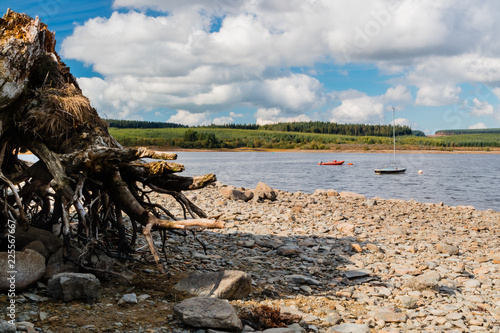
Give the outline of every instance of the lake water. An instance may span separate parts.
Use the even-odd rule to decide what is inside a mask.
[[[500,212],[500,154],[397,154],[398,165],[408,168],[405,174],[385,175],[376,175],[373,170],[391,162],[393,155],[380,153],[313,153],[265,152],[178,152],[178,162],[185,165],[185,171],[180,175],[187,176],[215,173],[220,182],[231,185],[253,188],[261,181],[276,189],[294,192],[299,191],[310,193],[317,189],[334,189],[338,191],[348,191],[362,194],[369,198],[373,197],[402,199],[407,200],[412,199],[427,203],[443,203],[450,206],[463,205],[471,205],[480,210],[493,209]],[[334,160],[346,160],[343,166],[317,166],[318,161]],[[418,170],[422,170],[424,174],[418,174]],[[354,163],[350,167],[347,163]]]

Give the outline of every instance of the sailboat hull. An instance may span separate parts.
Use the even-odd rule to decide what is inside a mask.
[[[375,173],[378,174],[400,174],[405,173],[406,169],[407,168],[403,168],[387,167],[389,168],[375,169]]]

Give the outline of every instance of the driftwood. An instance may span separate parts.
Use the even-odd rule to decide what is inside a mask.
[[[55,37],[43,23],[26,15],[8,10],[0,22],[0,228],[5,228],[9,220],[26,230],[31,225],[50,230],[60,223],[65,247],[64,254],[69,258],[71,239],[76,237],[90,248],[89,244],[99,243],[106,247],[106,251],[126,252],[131,251],[139,224],[159,267],[163,270],[151,233],[155,230],[181,229],[191,227],[220,228],[224,225],[219,221],[208,219],[205,213],[186,198],[181,192],[201,188],[215,181],[216,177],[212,174],[195,177],[183,177],[176,174],[183,171],[184,167],[180,164],[166,161],[176,159],[176,155],[157,153],[144,148],[125,149],[108,132],[106,123],[100,118],[88,99],[84,96],[77,82],[55,51]],[[183,219],[179,219],[162,206],[151,202],[148,196],[150,192],[162,193],[173,196],[184,211]],[[19,153],[29,151],[39,158],[33,165],[19,158]],[[132,236],[127,238],[123,213],[129,216],[134,231]],[[110,229],[117,235],[118,241],[113,243],[108,239],[104,240]],[[146,163],[141,159],[149,157],[160,161]],[[77,222],[77,232],[72,231],[71,225]]]

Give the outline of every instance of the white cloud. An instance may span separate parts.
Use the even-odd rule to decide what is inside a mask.
[[[485,124],[481,122],[479,123],[477,123],[473,125],[469,126],[469,129],[485,129],[489,127]]]
[[[493,106],[486,101],[481,101],[477,98],[473,98],[473,103],[474,105],[471,112],[472,115],[476,116],[493,115],[494,111],[494,110]]]
[[[411,103],[412,99],[410,91],[404,86],[400,85],[388,88],[385,94],[377,96],[369,96],[362,92],[355,90],[349,90],[333,93],[330,95],[332,99],[340,101],[341,105],[329,111],[329,121],[340,123],[365,123],[380,124],[385,122],[384,117],[385,112],[392,109],[392,104],[398,109],[402,109],[397,105]],[[399,121],[403,122],[404,118]]]
[[[492,91],[495,95],[497,98],[498,99],[500,100],[500,87],[496,87],[498,88],[493,88]]]
[[[303,114],[292,117],[286,115],[281,109],[277,108],[273,108],[267,109],[262,108],[257,110],[255,114],[256,124],[263,125],[284,122],[307,122],[312,120],[308,116]]]
[[[344,99],[339,107],[337,107],[330,111],[330,121],[338,123],[382,123],[384,118],[384,105],[379,100],[380,98],[363,95],[359,97]]]
[[[384,100],[390,103],[390,102],[394,102],[398,103],[398,102],[406,104],[411,102],[412,101],[412,97],[411,93],[407,88],[407,87],[401,85],[397,85],[399,86],[389,88],[385,94],[384,96]]]
[[[459,95],[461,91],[461,87],[449,86],[428,86],[430,85],[421,87],[418,91],[415,103],[418,105],[429,106],[437,106],[455,104],[460,102],[460,98]]]
[[[208,113],[192,113],[188,111],[184,110],[178,110],[176,114],[170,117],[167,121],[168,122],[180,124],[189,126],[204,125],[208,125],[212,122],[208,118]]]
[[[94,18],[75,28],[73,35],[62,41],[61,53],[64,58],[80,60],[102,75],[103,79],[80,79],[83,88],[101,113],[138,119],[151,110],[185,110],[193,114],[208,112],[207,120],[213,112],[241,107],[268,110],[276,108],[282,111],[279,117],[294,119],[297,115],[313,113],[326,108],[325,87],[313,76],[320,71],[314,65],[346,63],[367,64],[394,76],[395,86],[387,90],[384,96],[370,97],[361,91],[357,97],[335,96],[342,104],[331,112],[331,119],[380,122],[386,104],[393,103],[403,107],[414,102],[410,90],[417,86],[416,105],[439,106],[460,103],[460,84],[464,82],[481,82],[494,84],[500,80],[500,21],[496,17],[500,9],[500,2],[491,0],[437,1],[356,0],[350,1],[310,0],[268,1],[256,0],[115,0],[113,6],[122,12],[115,12],[108,18]],[[351,68],[335,67],[337,73],[352,73]],[[149,17],[147,9],[166,13]],[[125,13],[125,9],[142,10]]]
[[[394,121],[395,124],[401,126],[407,126],[412,127],[411,123],[408,119],[402,118],[396,118]]]

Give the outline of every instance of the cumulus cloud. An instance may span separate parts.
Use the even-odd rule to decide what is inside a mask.
[[[188,111],[184,110],[178,110],[176,114],[170,117],[167,121],[168,122],[180,124],[189,126],[202,125],[208,125],[212,123],[208,118],[209,114],[205,112],[203,113],[192,113]]]
[[[412,102],[412,96],[408,89],[403,86],[399,85],[394,87],[390,87],[385,94],[377,96],[369,96],[362,92],[355,90],[350,90],[333,93],[331,97],[341,102],[341,105],[329,111],[329,121],[340,123],[365,123],[380,124],[385,122],[384,117],[385,112],[392,109],[391,105],[399,109],[403,108],[399,105]],[[399,119],[402,126],[405,119]],[[410,123],[404,123],[405,126]]]
[[[421,87],[418,91],[415,103],[418,105],[429,106],[438,106],[454,104],[459,103],[460,99],[459,95],[461,91],[461,87],[451,86],[446,85],[444,86],[425,86]]]
[[[473,98],[473,105],[471,113],[472,115],[476,116],[493,115],[494,111],[494,110],[493,106],[486,101],[482,101],[477,98]]]
[[[255,114],[256,122],[257,125],[262,125],[278,123],[285,122],[307,122],[312,120],[307,115],[303,114],[292,117],[286,115],[281,109],[277,108],[273,108],[267,109],[262,108],[257,110]]]
[[[474,124],[470,126],[469,125],[469,129],[485,129],[489,127],[485,124],[481,122],[479,123]]]
[[[500,2],[491,0],[437,1],[359,0],[346,2],[323,0],[310,1],[190,0],[114,0],[113,7],[118,10],[107,18],[94,18],[75,28],[73,34],[62,42],[61,54],[65,58],[81,60],[104,78],[80,78],[82,86],[102,113],[125,117],[141,117],[152,110],[183,110],[192,114],[204,114],[213,121],[215,112],[243,107],[258,110],[280,110],[278,118],[291,119],[327,108],[327,96],[332,96],[315,76],[317,64],[368,64],[396,77],[397,83],[382,96],[372,97],[363,92],[356,96],[336,96],[341,105],[331,110],[330,119],[355,122],[367,120],[376,122],[381,120],[386,104],[436,106],[460,103],[460,84],[464,82],[481,82],[496,85],[500,82],[500,22],[496,17],[500,9]],[[418,89],[415,102],[408,86]],[[155,16],[148,15],[148,9],[159,11]],[[340,65],[337,72],[348,73]],[[257,113],[262,121],[268,119]]]
[[[411,127],[412,126],[411,122],[407,119],[403,118],[396,118],[394,121],[395,125],[403,126],[407,126]]]
[[[375,98],[366,95],[358,97],[352,98],[342,100],[341,105],[330,111],[331,116],[329,120],[332,122],[341,123],[382,123],[384,118],[384,105]]]

